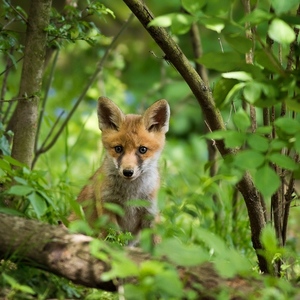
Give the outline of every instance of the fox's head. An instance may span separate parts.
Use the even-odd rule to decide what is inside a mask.
[[[108,156],[113,162],[117,170],[119,175],[126,179],[133,180],[137,178],[143,173],[151,170],[156,167],[157,161],[164,146],[165,138],[165,134],[168,130],[169,126],[170,109],[167,101],[163,99],[156,102],[145,111],[143,115],[125,114],[109,99],[101,96],[98,100],[98,113],[99,127],[102,132],[102,138],[103,144],[107,152]]]

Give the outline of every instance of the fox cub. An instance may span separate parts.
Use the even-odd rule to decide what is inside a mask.
[[[116,224],[123,231],[131,232],[134,236],[138,236],[141,229],[151,227],[151,222],[157,215],[157,210],[156,197],[160,182],[158,167],[158,160],[163,149],[165,141],[165,135],[168,130],[169,125],[170,109],[166,100],[159,100],[146,110],[143,115],[125,114],[109,99],[101,96],[98,100],[98,112],[99,127],[102,132],[102,142],[106,152],[104,160],[101,166],[92,177],[87,185],[83,188],[78,197],[79,203],[90,199],[91,205],[85,209],[87,213],[88,222],[93,223],[100,215],[107,215],[110,221]],[[105,203],[112,203],[120,205],[124,212],[123,217],[105,209],[103,205]],[[136,199],[149,201],[149,205],[141,207],[126,205],[127,201]]]

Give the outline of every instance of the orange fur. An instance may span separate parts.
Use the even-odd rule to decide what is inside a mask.
[[[92,177],[90,181],[82,190],[78,197],[79,202],[90,200],[90,206],[85,208],[87,219],[92,224],[100,215],[108,215],[111,221],[118,225],[121,230],[128,231],[137,236],[142,228],[146,228],[151,226],[152,219],[156,218],[157,214],[156,196],[160,183],[158,168],[158,160],[165,143],[165,134],[168,130],[169,119],[170,113],[169,106],[166,100],[159,100],[146,110],[143,115],[136,115],[132,114],[126,115],[109,99],[105,97],[100,97],[98,101],[98,112],[99,126],[102,132],[102,140],[106,153],[104,160],[101,166]],[[114,203],[120,205],[124,211],[124,216],[122,217],[106,210],[103,206],[104,203]],[[139,199],[149,201],[149,206],[145,207],[139,207],[126,205],[126,201]]]

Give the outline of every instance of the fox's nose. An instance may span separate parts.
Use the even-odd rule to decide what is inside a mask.
[[[125,169],[124,168],[123,173],[124,176],[129,178],[133,176],[132,175],[134,174],[134,171],[129,169]]]

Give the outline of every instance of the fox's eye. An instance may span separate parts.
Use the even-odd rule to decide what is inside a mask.
[[[115,146],[115,148],[114,148],[116,153],[121,153],[123,151],[123,147],[121,146]]]
[[[148,149],[144,146],[140,146],[142,147],[139,147],[139,151],[141,154],[145,154],[146,153]]]

